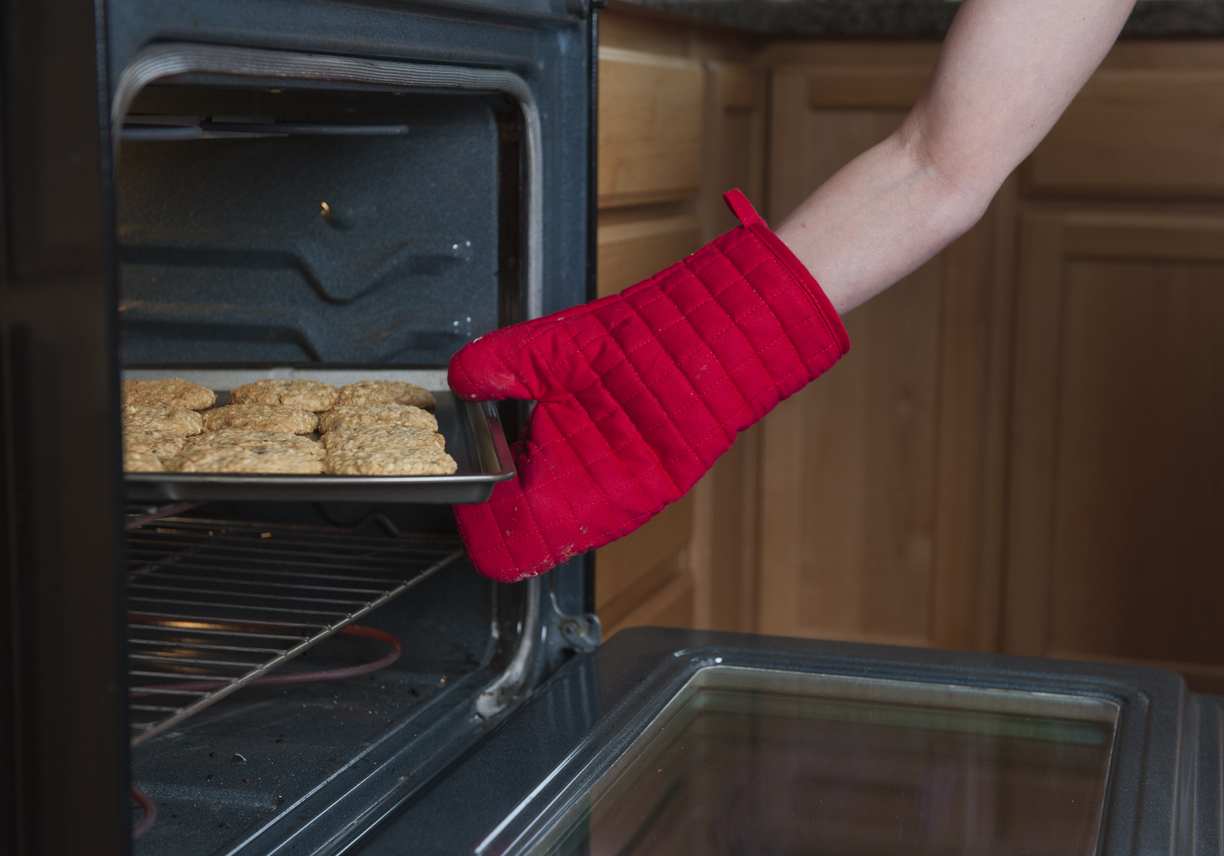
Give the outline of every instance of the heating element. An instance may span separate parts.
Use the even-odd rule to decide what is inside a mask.
[[[130,727],[132,745],[140,744],[269,672],[420,582],[464,554],[456,539],[398,533],[388,522],[386,538],[356,533],[353,528],[256,523],[169,517],[129,530],[127,538],[128,562]]]

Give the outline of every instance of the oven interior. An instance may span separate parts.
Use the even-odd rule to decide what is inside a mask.
[[[209,854],[293,848],[293,852],[338,852],[463,751],[486,726],[471,702],[512,664],[524,628],[529,595],[524,586],[499,587],[478,576],[464,560],[449,508],[441,504],[327,503],[305,494],[296,500],[128,507],[129,666],[132,782],[157,812],[150,826],[148,806],[132,802],[137,854]],[[123,127],[116,172],[121,360],[126,369],[278,366],[441,369],[464,342],[524,316],[521,113],[506,97],[494,93],[448,94],[282,81],[250,82],[200,78],[148,86],[136,96]],[[174,712],[252,666],[296,652],[311,635],[325,637],[274,671],[186,717]],[[339,620],[350,625],[335,634],[315,632]],[[512,431],[519,413],[511,408],[503,416]]]
[[[121,354],[124,364],[344,364],[444,366],[455,351],[472,338],[522,318],[519,111],[503,96],[247,86],[150,85],[138,94],[123,126],[116,181],[120,271]]]

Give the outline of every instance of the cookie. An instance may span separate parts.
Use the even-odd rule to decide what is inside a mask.
[[[125,381],[121,383],[121,402],[125,405],[131,404],[140,405],[168,404],[190,410],[202,410],[213,406],[217,397],[212,390],[199,384],[178,378],[172,379]]]
[[[122,407],[123,428],[125,432],[158,431],[184,436],[197,434],[204,430],[202,418],[199,413],[180,407],[163,403],[149,405],[127,404]]]
[[[287,433],[259,431],[248,429],[222,429],[214,432],[209,432],[190,438],[186,444],[186,448],[244,448],[269,447],[283,449],[305,454],[320,458],[325,454],[322,445],[308,437]]]
[[[339,475],[378,475],[385,476],[408,475],[444,475],[456,472],[457,464],[452,457],[437,447],[423,446],[392,449],[353,451],[345,450],[329,453],[324,461],[328,473]]]
[[[155,455],[146,451],[125,448],[123,454],[123,469],[127,472],[158,472],[164,470],[163,462]]]
[[[352,430],[380,425],[391,425],[423,428],[432,431],[437,431],[437,420],[432,414],[415,406],[394,404],[382,404],[366,406],[339,406],[333,410],[322,414],[319,419],[319,430],[323,433],[340,430]]]
[[[164,431],[148,430],[139,430],[135,431],[125,431],[123,437],[123,449],[125,453],[132,453],[151,454],[162,460],[172,457],[182,451],[187,441],[185,437]]]
[[[318,424],[318,419],[313,413],[285,406],[250,404],[235,404],[208,411],[203,415],[203,426],[205,431],[219,431],[226,428],[247,429],[258,431],[306,434],[313,432]]]
[[[342,406],[364,406],[382,404],[392,404],[409,405],[425,408],[436,408],[436,399],[428,390],[407,382],[367,380],[340,387],[338,404]]]
[[[302,379],[290,380],[263,379],[234,388],[230,394],[230,404],[241,404],[282,405],[306,411],[316,412],[329,410],[336,406],[339,392],[336,387],[319,381]]]
[[[170,471],[186,473],[282,473],[315,474],[323,472],[323,463],[317,456],[274,444],[249,447],[225,446],[217,447],[201,446],[188,448],[165,463],[165,468]]]
[[[435,446],[440,449],[445,449],[445,438],[439,433],[422,428],[403,426],[379,425],[360,429],[343,429],[322,435],[321,442],[323,446],[329,453],[344,450],[354,451],[384,448],[397,448],[424,445]]]

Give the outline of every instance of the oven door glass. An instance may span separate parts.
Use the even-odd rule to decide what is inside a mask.
[[[529,851],[534,854],[773,854],[1094,854],[1097,846],[1120,707],[1097,698],[714,666],[699,670],[617,762],[590,789],[576,797]]]

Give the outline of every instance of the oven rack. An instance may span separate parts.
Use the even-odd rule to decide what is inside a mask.
[[[166,517],[127,531],[129,716],[132,746],[141,744],[266,674],[417,584],[464,554],[455,538],[397,534],[380,537],[336,527],[275,524]]]

